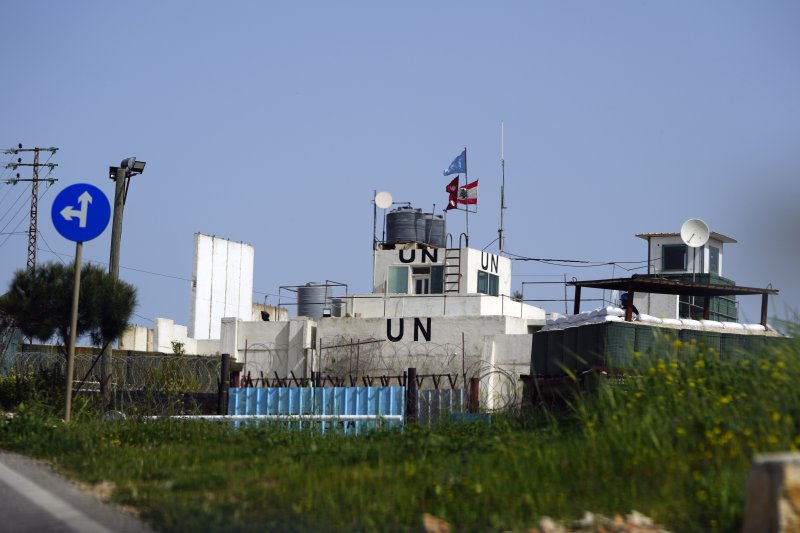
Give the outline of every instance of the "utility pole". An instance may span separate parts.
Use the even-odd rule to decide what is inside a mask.
[[[112,229],[110,250],[109,271],[114,280],[119,280],[119,261],[124,207],[131,177],[142,173],[146,163],[142,161],[137,161],[135,156],[122,161],[119,167],[109,166],[109,178],[115,181],[115,193],[113,207]],[[109,341],[104,347],[101,356],[101,394],[103,405],[106,409],[111,407],[112,347]]]
[[[17,148],[3,150],[7,154],[18,154],[21,152],[33,152],[33,163],[23,163],[21,157],[17,159],[17,163],[9,163],[4,167],[14,170],[22,166],[28,166],[32,167],[32,178],[20,178],[18,172],[15,178],[7,180],[6,183],[15,184],[21,181],[31,181],[31,194],[30,217],[28,236],[27,259],[27,270],[35,270],[37,245],[38,193],[39,181],[46,181],[51,184],[58,180],[51,178],[39,178],[39,168],[44,167],[48,168],[50,172],[58,165],[54,163],[39,163],[39,155],[41,151],[49,151],[53,156],[58,149],[54,147],[46,148],[35,147],[33,148],[24,148],[20,142]]]
[[[110,249],[109,272],[115,281],[119,279],[119,264],[122,224],[126,187],[126,168],[111,167],[109,177],[115,180],[115,192],[113,206],[112,228]],[[103,348],[101,359],[101,396],[104,409],[111,408],[111,396],[112,359],[113,349],[109,341]]]

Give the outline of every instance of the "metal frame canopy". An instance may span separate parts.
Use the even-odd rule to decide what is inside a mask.
[[[575,287],[574,313],[578,314],[580,310],[581,289],[584,287],[607,290],[617,290],[628,293],[627,303],[625,311],[625,321],[631,321],[632,317],[633,297],[636,292],[677,295],[678,296],[699,296],[704,297],[703,319],[709,318],[709,302],[711,297],[742,295],[762,295],[761,324],[767,327],[767,308],[769,295],[778,295],[778,289],[701,283],[651,276],[635,275],[629,278],[619,278],[568,282],[567,285]]]

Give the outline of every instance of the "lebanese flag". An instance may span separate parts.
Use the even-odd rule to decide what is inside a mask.
[[[464,186],[459,188],[457,200],[458,204],[477,204],[477,194],[478,180],[477,180]]]
[[[459,188],[459,178],[457,175],[447,186],[445,190],[449,195],[448,204],[445,210],[448,210],[457,208]]]

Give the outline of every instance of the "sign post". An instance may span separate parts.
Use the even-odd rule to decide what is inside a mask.
[[[51,215],[54,227],[63,237],[76,243],[73,299],[72,303],[66,378],[65,421],[70,422],[74,364],[74,358],[80,290],[82,250],[83,242],[94,239],[104,231],[110,218],[110,205],[107,198],[101,190],[91,184],[74,184],[61,191],[54,201],[51,211]]]
[[[65,422],[70,422],[74,366],[74,356],[76,336],[78,309],[81,274],[81,264],[83,243],[79,241],[76,244],[76,248],[74,266],[74,286],[71,313],[70,331],[68,345],[68,356],[66,374],[65,417]]]

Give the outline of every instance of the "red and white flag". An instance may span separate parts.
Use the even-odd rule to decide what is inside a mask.
[[[459,188],[457,200],[458,204],[477,204],[478,179]]]
[[[445,210],[448,210],[457,208],[459,187],[459,178],[457,175],[447,186],[445,190],[449,195],[448,200],[448,204]]]

